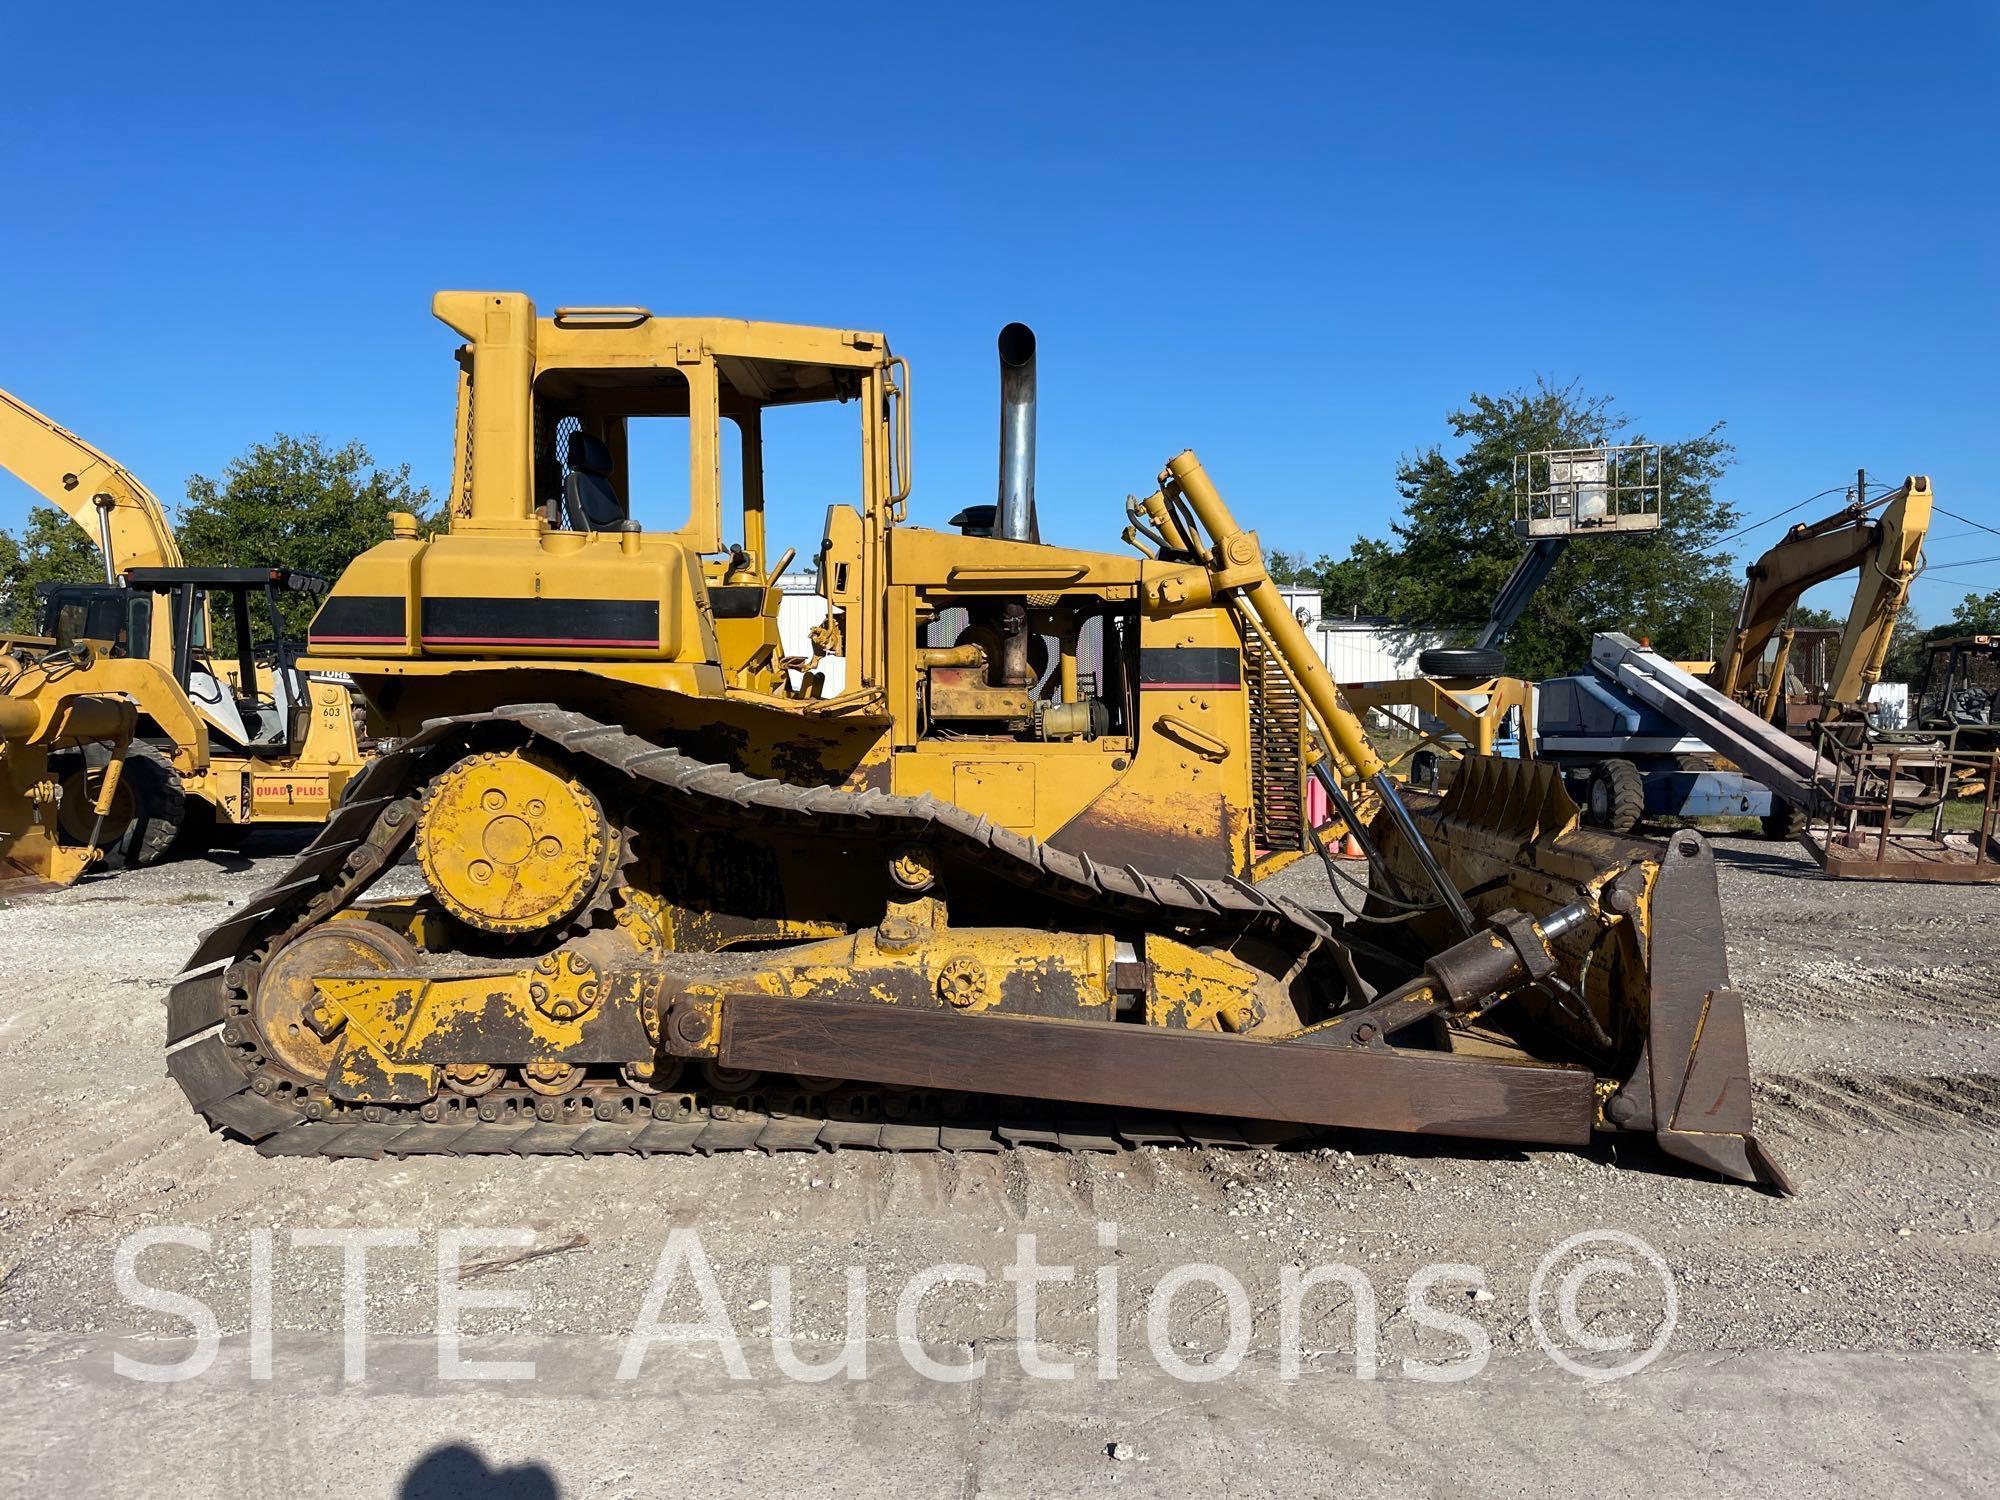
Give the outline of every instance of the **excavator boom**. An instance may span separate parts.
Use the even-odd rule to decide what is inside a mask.
[[[1921,563],[1921,552],[1933,508],[1929,478],[1912,475],[1895,491],[1872,502],[1857,502],[1818,522],[1797,525],[1748,568],[1729,649],[1714,684],[1727,695],[1740,699],[1754,688],[1766,647],[1788,613],[1809,588],[1858,568],[1860,577],[1827,691],[1828,704],[1859,704],[1880,677],[1896,619]]]
[[[0,389],[0,464],[83,528],[104,554],[107,583],[134,567],[181,567],[182,555],[160,503],[148,488],[116,461],[10,393]]]
[[[133,864],[198,847],[205,830],[221,823],[322,822],[362,760],[350,695],[338,684],[312,683],[288,664],[277,605],[279,591],[324,589],[320,580],[282,568],[187,568],[159,499],[118,462],[9,393],[0,390],[0,464],[71,518],[100,549],[105,578],[44,585],[38,602],[48,640],[21,639],[0,655],[0,868],[54,886],[75,880],[113,847]],[[236,662],[219,668],[211,656],[210,601],[230,606]],[[254,600],[270,623],[274,650],[268,667],[256,661],[251,607]],[[115,736],[77,706],[122,703],[127,721]]]

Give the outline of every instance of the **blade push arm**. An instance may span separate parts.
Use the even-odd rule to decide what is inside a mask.
[[[1469,934],[1477,927],[1468,906],[1432,853],[1407,810],[1384,761],[1369,740],[1361,720],[1340,700],[1337,685],[1270,577],[1256,535],[1241,529],[1193,451],[1182,451],[1161,475],[1160,511],[1174,521],[1175,534],[1186,541],[1197,527],[1210,541],[1205,558],[1214,595],[1228,598],[1269,640],[1295,682],[1313,720],[1330,745],[1372,785],[1384,809],[1415,854],[1435,892],[1462,931]],[[1184,501],[1189,515],[1184,521],[1175,517],[1176,501]]]

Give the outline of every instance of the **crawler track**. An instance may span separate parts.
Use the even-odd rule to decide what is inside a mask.
[[[476,1098],[448,1095],[422,1106],[345,1105],[301,1084],[260,1052],[248,1004],[262,964],[290,941],[349,906],[406,849],[417,822],[418,797],[430,777],[462,752],[468,735],[507,734],[565,751],[670,814],[704,815],[789,833],[914,843],[1005,880],[1043,900],[1146,929],[1225,935],[1256,928],[1304,943],[1340,943],[1335,928],[1318,914],[1234,879],[1207,881],[1103,866],[1020,835],[937,799],[790,785],[707,763],[551,705],[523,705],[434,722],[369,767],[351,797],[282,877],[205,935],[169,999],[168,1069],[209,1125],[251,1140],[263,1154],[369,1158],[406,1155],[683,1153],[734,1150],[997,1150],[1024,1144],[1090,1151],[1179,1141],[1242,1147],[1312,1134],[1299,1127],[1100,1114],[1027,1101],[917,1093],[769,1078],[741,1087],[650,1092],[594,1076],[559,1098],[508,1085]]]

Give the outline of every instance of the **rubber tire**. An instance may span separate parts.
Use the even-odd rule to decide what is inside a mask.
[[[214,804],[199,796],[186,796],[180,829],[171,852],[174,858],[201,857],[217,846],[220,820]]]
[[[1805,810],[1798,806],[1780,801],[1771,812],[1762,816],[1761,823],[1764,837],[1773,841],[1795,842],[1805,834],[1808,826],[1808,818]]]
[[[129,868],[158,864],[173,855],[188,818],[188,798],[178,774],[161,752],[146,744],[134,743],[127,748],[120,786],[130,792],[134,810],[132,820],[112,848]],[[81,754],[86,772],[99,772],[111,761],[110,747],[100,742],[86,745]]]
[[[1435,677],[1468,677],[1485,679],[1502,675],[1507,667],[1504,652],[1494,649],[1458,648],[1431,648],[1420,653],[1416,662],[1421,673]]]
[[[1638,827],[1645,815],[1645,795],[1643,778],[1637,766],[1626,760],[1615,759],[1602,762],[1592,770],[1588,783],[1585,810],[1586,819],[1593,825],[1617,834],[1628,834]]]

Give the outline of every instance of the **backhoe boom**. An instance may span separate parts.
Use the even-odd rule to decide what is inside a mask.
[[[0,464],[76,522],[104,552],[107,582],[113,583],[128,569],[136,567],[179,567],[183,559],[159,501],[136,477],[104,453],[5,390],[0,390]]]

